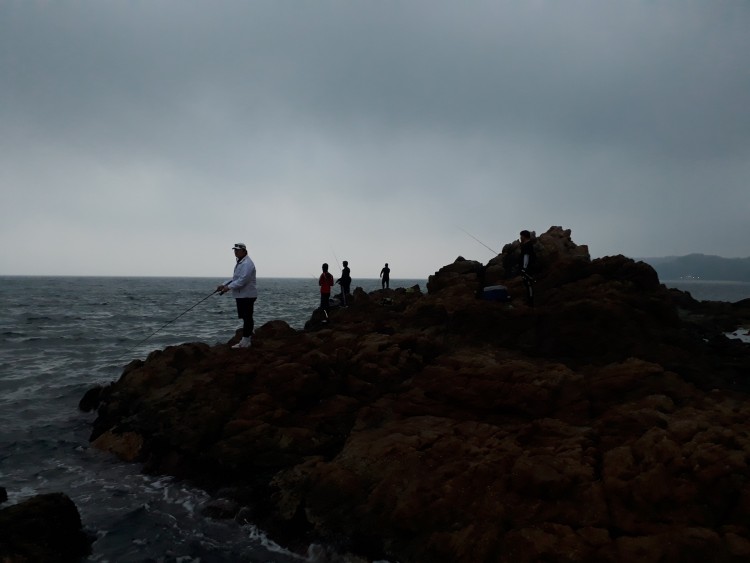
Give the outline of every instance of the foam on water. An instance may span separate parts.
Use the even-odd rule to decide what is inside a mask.
[[[750,343],[750,329],[744,328],[740,328],[732,332],[724,333],[729,338],[738,339],[746,343]]]

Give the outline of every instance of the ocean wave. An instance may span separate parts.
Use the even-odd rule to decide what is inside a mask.
[[[27,334],[22,332],[17,332],[10,330],[12,331],[7,331],[0,333],[0,336],[7,337],[23,337],[27,336]]]

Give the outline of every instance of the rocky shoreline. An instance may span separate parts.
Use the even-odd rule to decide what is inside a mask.
[[[251,349],[236,350],[227,345],[186,344],[151,353],[145,361],[132,361],[116,383],[89,391],[80,403],[83,410],[98,410],[91,437],[92,445],[143,465],[145,471],[188,479],[221,498],[207,512],[257,522],[282,543],[304,549],[313,541],[371,560],[480,562],[485,561],[746,561],[750,556],[750,406],[750,345],[726,338],[721,332],[750,326],[750,299],[736,304],[699,303],[684,293],[662,286],[651,266],[620,256],[591,260],[586,247],[573,243],[569,231],[554,226],[536,240],[539,262],[534,309],[522,304],[523,287],[510,268],[519,245],[510,242],[488,265],[460,258],[431,275],[426,294],[417,288],[355,293],[349,308],[333,310],[327,324],[314,314],[302,332],[279,320],[257,328]],[[483,287],[504,283],[515,298],[509,303],[479,299]]]

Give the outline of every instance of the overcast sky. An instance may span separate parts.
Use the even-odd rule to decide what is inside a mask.
[[[571,229],[574,242],[588,245],[593,257],[618,254],[645,257],[702,253],[733,257],[750,257],[750,2],[699,1],[401,0],[13,1],[0,1],[0,274],[228,276],[233,268],[232,244],[245,241],[261,277],[317,275],[324,260],[338,273],[338,261],[349,260],[353,278],[376,277],[387,261],[395,278],[425,278],[460,255],[486,262],[493,254],[462,231],[467,231],[497,252],[526,228],[541,233],[555,224]]]

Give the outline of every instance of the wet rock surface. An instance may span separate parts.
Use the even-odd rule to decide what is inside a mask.
[[[90,440],[126,460],[142,462],[146,471],[185,477],[231,501],[223,503],[287,543],[316,541],[363,556],[403,561],[743,561],[750,558],[750,425],[746,391],[750,389],[750,346],[723,336],[728,326],[750,325],[750,304],[700,304],[688,295],[662,286],[651,266],[620,256],[591,260],[586,247],[574,244],[568,231],[555,226],[537,238],[536,308],[523,305],[523,285],[512,269],[518,244],[506,244],[501,255],[485,264],[461,258],[432,275],[425,294],[418,287],[365,293],[355,289],[349,308],[332,310],[327,323],[314,314],[302,332],[276,320],[257,329],[249,350],[229,347],[190,343],[151,353],[145,362],[132,361],[117,382],[88,393],[81,407],[99,409]],[[502,283],[514,298],[509,304],[477,299],[483,287]]]
[[[74,504],[65,494],[53,493],[35,496],[26,501],[0,509],[0,560],[5,563],[48,562],[68,563],[77,562],[90,553],[90,546],[93,540],[83,532],[80,516]]]

